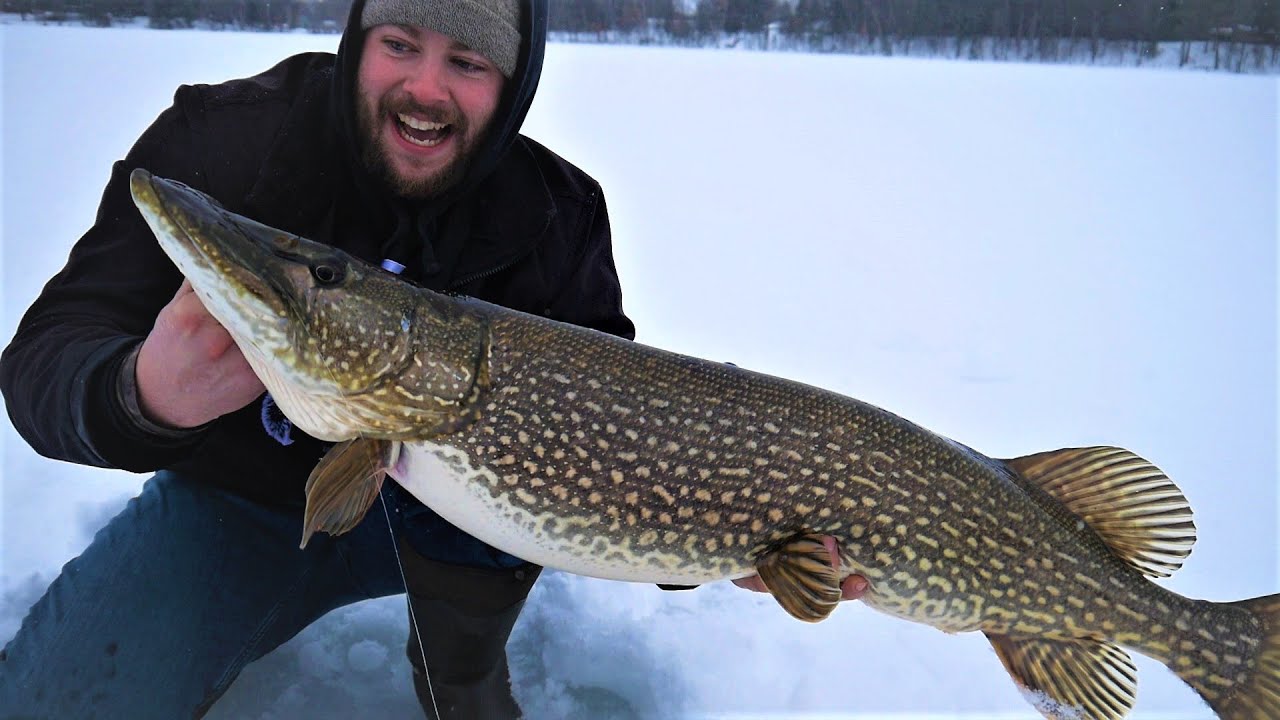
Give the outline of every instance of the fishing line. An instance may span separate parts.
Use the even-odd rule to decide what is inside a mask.
[[[389,531],[392,539],[393,550],[405,589],[410,621],[415,635],[418,639],[419,649],[422,655],[423,671],[432,705],[435,717],[440,718],[426,657],[424,640],[418,625],[406,576],[398,547],[398,542],[391,521],[384,492],[380,490],[379,495]]]

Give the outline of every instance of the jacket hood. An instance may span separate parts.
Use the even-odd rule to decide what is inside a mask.
[[[521,40],[515,72],[506,81],[492,124],[464,178],[440,196],[426,200],[393,199],[364,169],[360,158],[356,115],[357,71],[367,34],[359,22],[366,0],[353,0],[339,46],[334,67],[332,100],[329,111],[348,165],[364,203],[371,209],[383,209],[396,219],[388,242],[386,256],[404,263],[397,255],[410,258],[420,251],[425,254],[423,262],[428,269],[435,261],[431,241],[436,220],[469,194],[490,175],[514,143],[533,100],[540,79],[545,51],[549,0],[522,0],[519,24]]]

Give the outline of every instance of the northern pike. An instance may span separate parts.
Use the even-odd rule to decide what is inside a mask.
[[[131,178],[133,198],[163,247],[216,319],[227,329],[287,417],[304,432],[335,444],[308,479],[303,544],[317,530],[341,534],[361,520],[388,476],[454,525],[495,547],[538,564],[588,576],[649,583],[699,584],[758,573],[784,610],[806,622],[827,618],[840,600],[840,581],[854,572],[869,579],[868,606],[949,632],[984,632],[1012,678],[1046,717],[1108,719],[1127,716],[1136,698],[1136,669],[1124,646],[1164,663],[1228,720],[1280,719],[1280,594],[1226,604],[1186,598],[1150,581],[1178,570],[1196,538],[1189,501],[1159,469],[1131,452],[1112,447],[1062,449],[1008,460],[993,459],[871,405],[811,386],[667,351],[472,299],[424,290],[336,249],[236,216],[194,189],[135,170]]]

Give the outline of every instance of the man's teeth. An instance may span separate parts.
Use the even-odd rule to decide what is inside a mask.
[[[444,123],[436,123],[417,119],[405,114],[398,114],[398,119],[403,123],[411,128],[422,131],[442,130],[448,126]]]
[[[401,136],[410,143],[423,147],[433,147],[440,144],[447,135],[448,123],[438,123],[417,119],[405,114],[396,114],[401,125],[398,129]],[[417,137],[414,133],[430,133],[429,137]]]

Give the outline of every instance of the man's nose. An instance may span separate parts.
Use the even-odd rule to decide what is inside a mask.
[[[449,99],[449,94],[444,69],[439,62],[425,60],[417,65],[404,84],[404,89],[419,103],[425,105]]]

